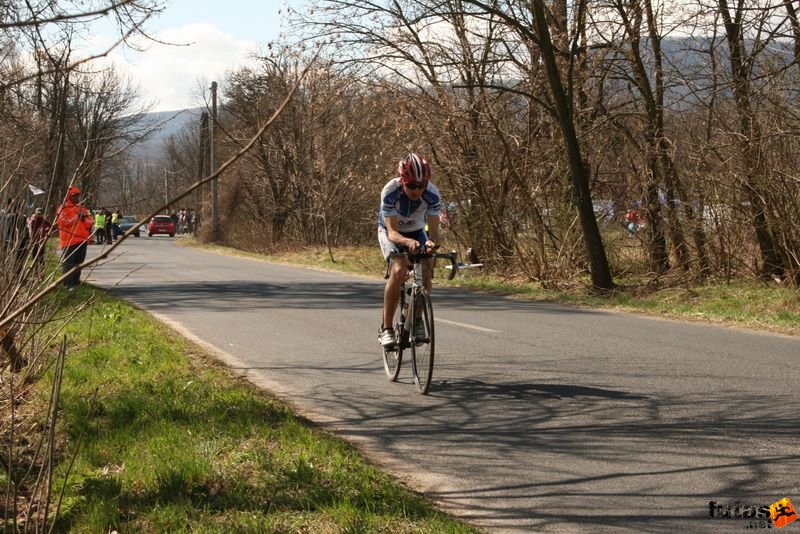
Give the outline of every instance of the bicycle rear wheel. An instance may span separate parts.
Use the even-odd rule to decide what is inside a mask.
[[[427,394],[432,376],[434,361],[435,338],[432,306],[430,297],[422,291],[416,297],[410,310],[412,327],[410,332],[411,340],[412,370],[415,384],[420,394]],[[424,327],[424,337],[414,336],[417,329],[416,323],[421,321]]]
[[[386,374],[390,381],[396,381],[401,367],[404,344],[404,337],[406,337],[403,331],[404,323],[403,311],[405,308],[405,294],[403,292],[395,312],[392,324],[395,332],[396,339],[396,343],[393,347],[387,348],[383,347],[383,363]]]

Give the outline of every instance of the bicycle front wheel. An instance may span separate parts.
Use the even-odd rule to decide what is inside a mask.
[[[415,384],[420,394],[427,394],[432,376],[434,361],[435,335],[432,305],[430,297],[422,290],[417,295],[413,302],[412,310],[410,311],[412,319],[411,338],[412,371]]]
[[[383,363],[386,374],[390,381],[396,381],[401,367],[404,343],[405,334],[403,330],[405,319],[403,315],[405,296],[403,293],[397,307],[393,320],[393,326],[397,340],[396,344],[392,347],[383,347]]]

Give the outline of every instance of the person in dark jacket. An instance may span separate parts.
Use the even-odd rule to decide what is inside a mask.
[[[2,220],[2,229],[1,229],[4,251],[7,259],[13,258],[12,262],[14,272],[18,272],[23,268],[29,242],[25,216],[21,214],[18,202],[10,201]]]
[[[36,266],[43,267],[45,263],[45,246],[53,225],[43,216],[43,208],[36,208],[28,223],[28,230],[31,243],[31,255]]]

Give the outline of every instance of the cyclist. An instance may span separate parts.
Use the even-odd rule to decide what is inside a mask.
[[[378,226],[378,238],[384,258],[388,261],[390,253],[394,251],[407,252],[414,254],[433,251],[438,237],[441,200],[438,188],[430,181],[431,169],[426,157],[411,151],[398,162],[398,177],[389,181],[382,190]],[[402,282],[405,278],[409,267],[408,262],[398,261],[392,263],[389,276],[384,290],[383,319],[378,341],[385,347],[393,346],[396,342],[392,321],[399,299]],[[430,294],[433,263],[433,259],[425,260],[424,283],[426,291]],[[424,332],[415,332],[416,337],[425,336]],[[425,328],[420,321],[419,326]]]

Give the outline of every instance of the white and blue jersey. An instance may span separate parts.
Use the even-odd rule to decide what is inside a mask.
[[[390,253],[399,250],[398,246],[389,239],[385,221],[385,217],[397,217],[399,232],[405,237],[416,239],[423,248],[427,239],[425,228],[428,216],[439,216],[442,208],[439,191],[434,184],[428,182],[426,189],[418,199],[413,201],[406,196],[399,178],[395,178],[387,183],[381,194],[381,207],[379,211],[378,226],[378,239],[384,258],[388,258]]]
[[[427,216],[439,216],[442,208],[439,190],[432,182],[428,182],[427,187],[418,200],[412,201],[406,196],[399,177],[389,181],[384,187],[381,194],[381,206],[378,221],[379,228],[386,229],[384,217],[397,216],[397,229],[402,233],[413,233],[425,228]]]

